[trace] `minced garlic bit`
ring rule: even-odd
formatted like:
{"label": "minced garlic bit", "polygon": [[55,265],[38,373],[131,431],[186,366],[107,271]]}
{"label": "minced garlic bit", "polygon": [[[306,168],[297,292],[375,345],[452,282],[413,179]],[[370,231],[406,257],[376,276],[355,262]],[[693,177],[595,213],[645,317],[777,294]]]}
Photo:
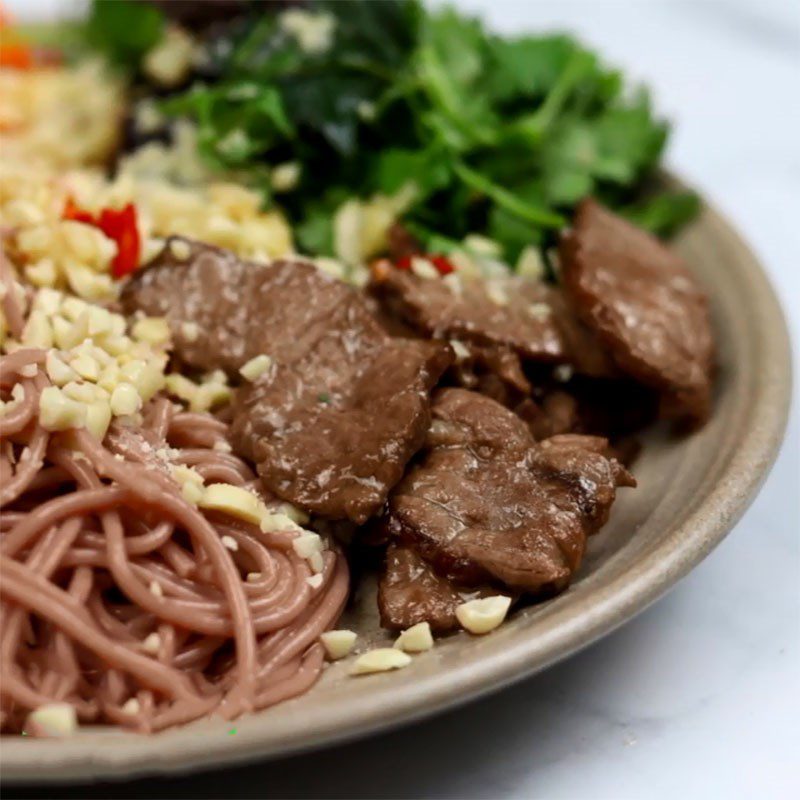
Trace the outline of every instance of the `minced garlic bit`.
{"label": "minced garlic bit", "polygon": [[496,629],[504,620],[511,605],[511,598],[506,596],[498,595],[468,601],[457,606],[455,613],[458,620],[464,629],[474,634],[484,634]]}
{"label": "minced garlic bit", "polygon": [[180,327],[181,334],[186,341],[193,342],[197,340],[200,333],[200,329],[198,324],[194,322],[183,322]]}
{"label": "minced garlic bit", "polygon": [[433,647],[434,643],[429,623],[424,621],[410,627],[402,632],[395,642],[393,647],[411,653],[423,652],[429,650]]}
{"label": "minced garlic bit", "polygon": [[246,574],[246,581],[249,583],[256,583],[262,580],[262,573],[258,572],[251,572]]}
{"label": "minced garlic bit", "polygon": [[421,257],[412,257],[410,267],[412,272],[419,277],[425,279],[436,279],[440,277],[440,274],[435,265],[428,259]]}
{"label": "minced garlic bit", "polygon": [[320,636],[320,640],[324,647],[327,655],[330,660],[337,660],[346,657],[352,650],[357,639],[357,635],[354,631],[345,629],[338,629],[324,632]]}
{"label": "minced garlic bit", "polygon": [[408,654],[396,648],[379,648],[365,652],[355,660],[350,669],[350,675],[368,674],[398,669],[408,666],[412,660]]}
{"label": "minced garlic bit", "polygon": [[170,26],[156,44],[145,55],[142,62],[142,71],[159,86],[167,88],[174,88],[183,82],[191,70],[194,56],[195,44],[192,38],[182,29],[177,26]]}
{"label": "minced garlic bit", "polygon": [[223,535],[221,538],[221,542],[225,548],[233,552],[238,551],[239,547],[236,539],[229,535]]}
{"label": "minced garlic bit", "polygon": [[88,431],[99,441],[103,440],[111,422],[112,416],[112,411],[109,402],[104,399],[97,399],[88,404],[87,403],[85,424]]}
{"label": "minced garlic bit", "polygon": [[179,239],[172,239],[169,244],[170,254],[176,259],[180,261],[187,261],[191,255],[191,246],[185,240]]}
{"label": "minced garlic bit", "polygon": [[50,703],[39,707],[28,715],[24,728],[26,734],[31,736],[45,738],[61,738],[71,736],[77,730],[77,717],[75,708],[69,703]]}
{"label": "minced garlic bit", "polygon": [[135,322],[132,327],[131,332],[133,336],[136,340],[145,342],[149,344],[160,345],[168,343],[170,339],[170,330],[166,319],[162,317],[143,317]]}
{"label": "minced garlic bit", "polygon": [[151,655],[157,655],[162,644],[160,635],[155,632],[148,635],[142,642],[141,649],[145,652]]}
{"label": "minced garlic bit", "polygon": [[553,376],[555,380],[565,383],[569,381],[574,376],[574,367],[570,364],[558,364],[553,370]]}
{"label": "minced garlic bit", "polygon": [[470,349],[462,342],[452,338],[449,342],[453,350],[458,361],[462,361],[468,359],[470,356]]}
{"label": "minced garlic bit", "polygon": [[489,282],[486,287],[486,293],[489,299],[495,304],[499,306],[506,306],[509,302],[508,296],[503,288],[499,285],[495,283]]}
{"label": "minced garlic bit", "polygon": [[130,415],[135,413],[141,409],[142,403],[141,397],[132,384],[121,382],[114,389],[111,395],[110,406],[114,415],[119,416]]}
{"label": "minced garlic bit", "polygon": [[268,370],[273,360],[267,354],[262,354],[252,358],[243,365],[239,371],[242,376],[249,381],[254,381]]}
{"label": "minced garlic bit", "polygon": [[[162,341],[135,341],[126,334],[126,318],[100,306],[50,288],[37,290],[33,298],[28,322],[21,338],[20,345],[46,347],[45,372],[54,385],[45,389],[40,398],[40,412],[43,426],[51,430],[65,430],[85,426],[97,439],[103,439],[113,416],[132,416],[164,386],[164,369],[169,358]],[[6,350],[18,346],[9,341]]]}
{"label": "minced garlic bit", "polygon": [[518,275],[535,280],[541,280],[545,274],[545,264],[539,248],[532,246],[526,246],[520,253],[516,266],[516,271]]}
{"label": "minced garlic bit", "polygon": [[325,13],[317,13],[300,9],[289,9],[281,13],[279,20],[281,29],[294,38],[301,50],[307,53],[316,55],[326,52],[332,45],[336,23],[336,19],[332,15]]}
{"label": "minced garlic bit", "polygon": [[84,427],[87,412],[85,404],[71,399],[60,389],[54,386],[48,386],[41,391],[39,402],[39,421],[43,428],[50,431],[62,431]]}
{"label": "minced garlic bit", "polygon": [[278,193],[289,192],[296,188],[300,180],[301,174],[301,163],[292,161],[281,164],[274,167],[270,174],[270,180],[273,190]]}
{"label": "minced garlic bit", "polygon": [[544,303],[534,303],[528,307],[529,314],[535,319],[540,320],[544,320],[550,317],[552,310],[548,304]]}
{"label": "minced garlic bit", "polygon": [[154,596],[159,597],[163,597],[163,589],[161,585],[156,581],[151,581],[149,585],[149,590]]}
{"label": "minced garlic bit", "polygon": [[209,411],[215,407],[228,402],[232,395],[232,390],[228,384],[226,375],[220,370],[216,370],[204,376],[200,383],[196,383],[183,375],[175,373],[167,375],[165,379],[166,388],[169,393],[188,403],[191,411]]}
{"label": "minced garlic bit", "polygon": [[253,524],[259,524],[266,512],[263,502],[255,494],[232,484],[214,483],[205,487],[202,497],[198,504],[201,508],[223,512],[229,515]]}
{"label": "minced garlic bit", "polygon": [[180,485],[182,495],[185,500],[193,505],[199,505],[204,495],[204,482],[202,477],[194,468],[184,465],[178,465],[171,468],[171,474],[174,480]]}
{"label": "minced garlic bit", "polygon": [[443,283],[453,295],[460,296],[463,292],[463,284],[460,275],[454,272],[446,275],[441,279]]}

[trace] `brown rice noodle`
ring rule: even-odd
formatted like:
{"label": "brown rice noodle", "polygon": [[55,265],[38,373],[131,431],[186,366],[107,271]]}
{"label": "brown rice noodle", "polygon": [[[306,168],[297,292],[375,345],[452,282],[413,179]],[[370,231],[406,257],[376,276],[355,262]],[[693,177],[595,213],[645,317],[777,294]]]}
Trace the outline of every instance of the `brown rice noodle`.
{"label": "brown rice noodle", "polygon": [[[208,482],[224,482],[259,491],[257,480],[247,463],[225,451],[227,425],[211,415],[183,412],[164,397],[156,397],[144,410],[142,426],[126,427],[115,421],[102,444],[84,430],[50,434],[38,423],[38,397],[49,381],[40,369],[33,379],[19,374],[26,365],[43,363],[45,350],[21,349],[0,358],[0,390],[6,399],[15,383],[24,384],[24,398],[0,417],[0,716],[4,732],[21,732],[32,709],[57,701],[73,705],[81,722],[120,724],[142,732],[154,731],[214,712],[228,719],[305,692],[315,682],[324,664],[319,635],[335,624],[349,592],[346,561],[334,546],[325,551],[321,586],[310,586],[311,568],[292,548],[293,532],[269,531],[216,512],[204,512],[184,499],[167,463],[156,454],[169,447],[170,463],[191,466]],[[3,300],[13,333],[24,317],[10,291]],[[234,551],[222,545],[222,535],[237,542]]]}

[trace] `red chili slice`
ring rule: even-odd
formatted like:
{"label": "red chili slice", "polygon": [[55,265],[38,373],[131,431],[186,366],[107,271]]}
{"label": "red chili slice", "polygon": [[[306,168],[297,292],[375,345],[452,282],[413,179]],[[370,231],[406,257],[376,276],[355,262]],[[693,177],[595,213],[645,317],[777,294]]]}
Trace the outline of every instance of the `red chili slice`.
{"label": "red chili slice", "polygon": [[129,203],[122,210],[103,209],[100,216],[99,227],[105,234],[116,241],[118,249],[117,254],[112,264],[112,275],[119,279],[133,272],[138,266],[141,249],[141,243],[137,223],[137,218],[135,206]]}
{"label": "red chili slice", "polygon": [[114,240],[117,245],[117,253],[112,263],[112,275],[118,279],[122,278],[133,272],[138,266],[141,250],[141,242],[137,222],[137,215],[135,206],[129,203],[121,209],[104,208],[97,217],[77,205],[72,197],[68,197],[62,216],[66,219],[77,221],[97,227],[108,237]]}
{"label": "red chili slice", "polygon": [[431,262],[442,276],[455,272],[455,268],[451,261],[444,255],[425,255],[421,254],[412,256],[405,256],[399,259],[395,262],[395,266],[399,269],[404,270],[411,270],[413,258],[423,258]]}

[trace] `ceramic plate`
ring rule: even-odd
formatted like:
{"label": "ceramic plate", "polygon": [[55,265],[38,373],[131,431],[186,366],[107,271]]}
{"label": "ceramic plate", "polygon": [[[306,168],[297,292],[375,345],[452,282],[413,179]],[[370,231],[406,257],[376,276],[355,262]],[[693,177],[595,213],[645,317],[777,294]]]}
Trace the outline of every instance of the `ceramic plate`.
{"label": "ceramic plate", "polygon": [[[773,462],[785,427],[791,384],[788,336],[779,304],[753,254],[719,215],[707,207],[700,219],[675,243],[711,294],[719,353],[719,372],[713,417],[701,431],[687,438],[672,438],[667,431],[652,432],[634,469],[640,485],[636,491],[621,491],[609,524],[591,541],[585,564],[571,588],[553,601],[522,610],[496,632],[479,639],[462,633],[442,640],[400,672],[356,678],[346,677],[346,664],[333,664],[313,690],[302,697],[229,724],[214,718],[151,736],[91,730],[63,741],[3,737],[0,760],[4,779],[21,781],[76,780],[183,771],[271,757],[306,750],[422,718],[535,673],[605,635],[653,602],[719,544],[752,500]],[[373,585],[362,585],[343,625],[358,630],[362,646],[390,641],[377,625]]]}

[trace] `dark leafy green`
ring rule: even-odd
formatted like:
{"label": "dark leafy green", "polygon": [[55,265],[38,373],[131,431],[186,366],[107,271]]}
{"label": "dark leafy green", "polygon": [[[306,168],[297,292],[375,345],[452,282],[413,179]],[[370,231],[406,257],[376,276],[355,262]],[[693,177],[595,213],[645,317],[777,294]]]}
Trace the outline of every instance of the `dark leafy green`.
{"label": "dark leafy green", "polygon": [[94,0],[87,27],[87,37],[90,44],[102,52],[114,63],[122,67],[137,65],[146,52],[160,40],[164,27],[164,17],[158,9],[152,6],[127,0]]}
{"label": "dark leafy green", "polygon": [[[303,10],[332,19],[331,47],[305,48],[281,18],[285,4],[257,3],[208,42],[210,67],[195,85],[164,102],[166,112],[196,120],[203,157],[220,170],[234,171],[268,190],[269,167],[292,160],[302,165],[300,184],[291,192],[276,196],[294,222],[301,246],[314,252],[332,252],[332,217],[341,203],[350,198],[403,193],[410,198],[402,221],[431,249],[449,250],[468,233],[482,233],[497,241],[510,261],[527,245],[549,246],[581,197],[592,194],[659,234],[670,234],[697,213],[696,197],[668,193],[641,199],[662,154],[669,127],[653,113],[647,92],[626,88],[619,72],[603,65],[598,56],[569,35],[502,37],[488,33],[479,21],[449,9],[428,12],[417,0],[321,0],[304,4]],[[152,7],[135,20],[130,18],[130,2],[95,2],[89,29],[107,36],[103,47],[116,61],[133,63],[161,33],[163,21]]]}

